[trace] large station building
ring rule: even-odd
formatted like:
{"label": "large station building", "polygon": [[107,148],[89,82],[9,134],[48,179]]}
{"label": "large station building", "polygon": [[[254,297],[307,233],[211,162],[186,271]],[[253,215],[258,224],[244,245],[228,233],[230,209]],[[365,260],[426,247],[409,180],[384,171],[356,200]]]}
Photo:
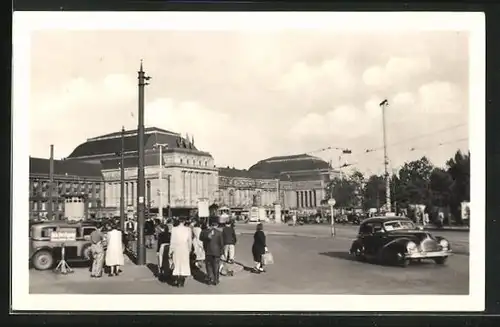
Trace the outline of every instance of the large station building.
{"label": "large station building", "polygon": [[[328,163],[319,158],[305,154],[267,158],[258,162],[246,170],[217,167],[211,154],[195,147],[194,138],[158,128],[145,128],[144,146],[145,152],[145,176],[146,182],[145,203],[150,213],[157,213],[161,203],[164,214],[183,215],[196,208],[199,200],[207,200],[211,203],[229,207],[233,212],[246,211],[253,206],[262,206],[272,210],[278,202],[284,209],[311,210],[318,208],[325,197],[325,187],[329,180],[337,174]],[[64,178],[68,179],[70,190],[81,190],[80,183],[84,183],[86,198],[100,200],[85,200],[94,203],[86,205],[100,209],[104,216],[118,215],[120,207],[120,187],[122,132],[118,132],[94,137],[77,146],[69,156],[63,160],[57,161],[56,167],[79,167],[78,172],[67,175],[65,171],[56,169],[57,183],[63,182],[62,190],[66,190]],[[136,130],[124,131],[125,204],[127,212],[132,213],[136,210],[137,186],[138,136]],[[30,183],[40,180],[48,180],[48,159],[32,159],[30,170]],[[163,145],[161,159],[158,145]],[[35,160],[46,160],[43,166]],[[31,188],[42,187],[36,184]]]}
{"label": "large station building", "polygon": [[[174,215],[182,215],[197,207],[198,200],[203,199],[214,202],[218,188],[218,171],[214,164],[214,158],[208,153],[195,148],[194,140],[169,131],[157,128],[146,128],[144,140],[145,158],[145,174],[146,184],[145,199],[146,207],[152,212],[157,212],[161,203],[165,213],[169,210]],[[102,167],[102,173],[105,185],[105,208],[115,209],[115,214],[119,214],[120,200],[120,156],[122,145],[122,132],[117,132],[88,139],[86,142],[76,147],[66,160],[94,163],[100,163]],[[128,212],[135,211],[137,193],[137,184],[138,138],[137,129],[124,132],[125,203]],[[159,147],[154,145],[163,145],[161,159]]]}

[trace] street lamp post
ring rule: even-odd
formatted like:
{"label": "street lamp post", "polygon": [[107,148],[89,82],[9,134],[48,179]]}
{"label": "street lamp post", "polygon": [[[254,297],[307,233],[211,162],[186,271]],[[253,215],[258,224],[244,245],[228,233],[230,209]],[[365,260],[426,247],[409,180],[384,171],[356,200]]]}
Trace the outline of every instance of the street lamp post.
{"label": "street lamp post", "polygon": [[156,149],[159,149],[159,213],[160,219],[163,219],[163,148],[168,148],[168,144],[166,143],[156,143],[152,146]]}
{"label": "street lamp post", "polygon": [[125,227],[125,182],[124,155],[124,143],[125,133],[125,129],[122,125],[121,135],[121,139],[120,162],[120,226],[123,231]]}
{"label": "street lamp post", "polygon": [[144,148],[144,92],[145,86],[150,84],[146,82],[152,78],[146,75],[143,69],[143,64],[141,59],[140,69],[138,73],[138,138],[137,136],[138,144],[138,179],[137,202],[137,229],[138,233],[137,250],[137,265],[146,265],[146,254],[144,230],[145,218],[145,183],[144,160],[145,153]]}
{"label": "street lamp post", "polygon": [[391,212],[391,198],[390,179],[388,170],[388,166],[389,162],[387,152],[386,127],[386,108],[388,107],[389,103],[387,99],[386,99],[379,104],[382,109],[383,134],[383,140],[384,146],[383,144],[384,152],[384,169],[385,173],[386,195],[386,210],[387,212]]}

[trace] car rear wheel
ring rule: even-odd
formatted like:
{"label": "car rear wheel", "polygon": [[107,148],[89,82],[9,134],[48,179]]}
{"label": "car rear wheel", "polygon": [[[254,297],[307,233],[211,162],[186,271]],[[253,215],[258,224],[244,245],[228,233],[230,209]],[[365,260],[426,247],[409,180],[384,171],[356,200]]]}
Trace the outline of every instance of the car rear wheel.
{"label": "car rear wheel", "polygon": [[439,258],[435,258],[434,260],[436,264],[441,265],[445,264],[445,263],[447,259],[447,257],[437,257]]}
{"label": "car rear wheel", "polygon": [[37,252],[33,257],[32,262],[35,269],[40,270],[46,270],[50,269],[53,265],[54,263],[54,259],[52,253],[49,251],[44,250]]}

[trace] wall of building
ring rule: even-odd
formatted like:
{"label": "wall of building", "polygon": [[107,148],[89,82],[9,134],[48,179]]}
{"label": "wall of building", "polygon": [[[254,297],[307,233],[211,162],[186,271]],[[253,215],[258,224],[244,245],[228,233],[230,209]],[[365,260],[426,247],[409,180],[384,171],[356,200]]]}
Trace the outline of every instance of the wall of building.
{"label": "wall of building", "polygon": [[[159,208],[160,201],[165,208],[169,204],[172,208],[191,207],[196,207],[198,200],[207,198],[213,203],[218,189],[218,171],[214,167],[212,158],[204,155],[200,155],[185,153],[168,152],[163,154],[164,166],[162,169],[162,181],[159,180],[161,166],[149,166],[145,167],[146,188],[145,193],[146,196],[145,201],[152,208]],[[120,169],[104,170],[103,174],[106,184],[106,196],[105,203],[106,207],[116,207],[119,213],[120,197]],[[127,168],[125,171],[125,188],[126,192],[125,201],[127,205],[135,210],[136,206],[137,188],[137,168]]]}
{"label": "wall of building", "polygon": [[[56,218],[64,218],[65,206],[65,199],[69,196],[76,196],[85,198],[85,202],[86,212],[94,212],[103,206],[104,198],[103,185],[102,181],[89,178],[76,178],[73,176],[63,176],[55,175],[53,183],[52,206],[53,213]],[[34,174],[29,176],[29,206],[30,218],[46,217],[49,209],[49,179],[48,175],[38,175]]]}
{"label": "wall of building", "polygon": [[219,192],[217,202],[221,205],[232,207],[248,208],[254,205],[263,206],[271,206],[279,200],[278,185],[279,181],[276,179],[258,179],[239,177],[219,176]]}
{"label": "wall of building", "polygon": [[295,182],[287,181],[281,181],[280,188],[284,194],[284,208],[293,209],[298,209],[315,208],[320,206],[320,202],[325,198],[325,182],[322,180],[312,180],[308,181],[299,181]]}

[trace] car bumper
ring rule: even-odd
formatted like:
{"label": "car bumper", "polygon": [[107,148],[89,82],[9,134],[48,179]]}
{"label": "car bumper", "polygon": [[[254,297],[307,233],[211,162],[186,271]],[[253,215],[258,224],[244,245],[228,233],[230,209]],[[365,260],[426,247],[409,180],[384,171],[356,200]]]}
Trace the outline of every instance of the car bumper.
{"label": "car bumper", "polygon": [[422,259],[429,258],[446,257],[451,255],[453,251],[450,250],[446,251],[426,252],[417,252],[409,254],[406,255],[405,258],[412,259]]}

